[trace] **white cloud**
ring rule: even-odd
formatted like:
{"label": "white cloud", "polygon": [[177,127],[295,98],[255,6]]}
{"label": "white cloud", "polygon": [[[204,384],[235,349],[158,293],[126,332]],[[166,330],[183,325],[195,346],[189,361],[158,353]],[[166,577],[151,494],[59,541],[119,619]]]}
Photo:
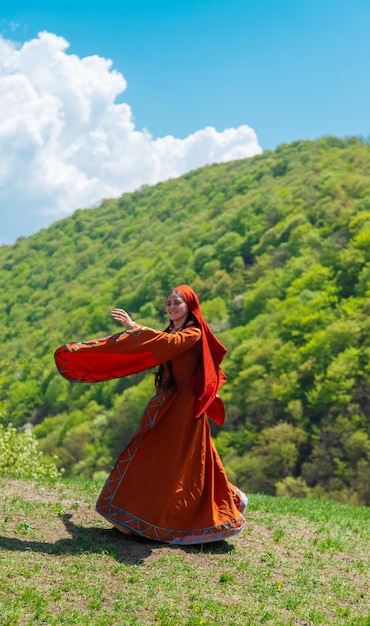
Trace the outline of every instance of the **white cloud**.
{"label": "white cloud", "polygon": [[0,243],[10,243],[22,235],[28,235],[71,213],[76,209],[95,205],[104,197],[118,197],[124,192],[135,190],[144,184],[151,184],[171,178],[207,164],[248,157],[261,152],[255,132],[246,125],[217,132],[212,126],[197,131],[182,140],[169,135],[155,140],[147,130],[136,131],[130,107],[126,104],[117,104],[116,99],[126,88],[126,82],[122,74],[112,69],[112,62],[97,56],[83,58],[67,53],[68,45],[67,40],[45,31],[36,38],[18,47],[10,41],[0,38]]}

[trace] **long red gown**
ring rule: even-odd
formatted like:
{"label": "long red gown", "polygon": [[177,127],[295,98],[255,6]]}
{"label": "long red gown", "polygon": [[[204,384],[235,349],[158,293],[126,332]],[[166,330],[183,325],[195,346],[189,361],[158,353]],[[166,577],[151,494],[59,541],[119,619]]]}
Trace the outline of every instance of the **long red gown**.
{"label": "long red gown", "polygon": [[[144,537],[172,544],[192,544],[216,541],[238,534],[246,524],[242,514],[246,505],[246,496],[229,482],[211,437],[207,414],[194,419],[193,377],[201,356],[201,331],[193,326],[174,334],[164,333],[140,326],[123,333],[92,342],[68,344],[57,351],[56,360],[59,371],[70,380],[95,380],[96,368],[100,367],[99,377],[109,378],[101,373],[109,368],[109,359],[114,359],[115,369],[119,369],[119,359],[130,362],[132,354],[161,363],[171,360],[173,375],[177,384],[177,391],[166,388],[165,381],[148,403],[137,431],[129,444],[119,457],[106,482],[97,502],[97,511],[118,529],[124,532],[130,531]],[[94,355],[91,373],[86,371],[85,350]]]}

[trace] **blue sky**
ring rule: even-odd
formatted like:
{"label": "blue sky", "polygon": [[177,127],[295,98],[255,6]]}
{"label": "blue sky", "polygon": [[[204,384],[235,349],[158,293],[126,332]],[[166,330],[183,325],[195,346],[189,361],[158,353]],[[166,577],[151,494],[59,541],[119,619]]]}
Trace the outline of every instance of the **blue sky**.
{"label": "blue sky", "polygon": [[[46,30],[65,37],[70,44],[70,52],[83,56],[95,54],[112,59],[115,67],[122,72],[128,83],[124,98],[132,107],[137,127],[149,129],[154,136],[174,135],[182,138],[197,129],[213,124],[218,130],[246,123],[255,129],[262,148],[273,148],[280,143],[303,138],[316,138],[325,134],[345,135],[356,134],[367,136],[370,132],[370,4],[368,0],[228,0],[149,1],[145,0],[93,2],[80,1],[26,2],[16,0],[2,8],[2,30],[15,39],[24,40],[36,36],[39,31]],[[19,27],[10,34],[9,22],[18,23]]]}
{"label": "blue sky", "polygon": [[[148,129],[153,141],[168,136],[184,141],[195,132],[212,126],[220,135],[212,139],[219,145],[225,130],[248,126],[255,131],[260,149],[274,149],[278,144],[301,139],[314,139],[324,135],[360,135],[369,138],[370,84],[370,4],[368,0],[228,0],[147,1],[143,0],[94,2],[64,0],[25,2],[16,0],[1,8],[0,31],[4,40],[18,46],[36,39],[40,31],[46,31],[65,39],[69,46],[61,55],[76,55],[80,60],[93,55],[112,60],[114,68],[128,83],[114,94],[114,104],[127,103],[136,130]],[[0,243],[9,241],[19,234],[28,234],[39,227],[77,208],[68,198],[57,206],[50,206],[48,216],[38,220],[29,206],[29,224],[24,220],[24,233],[19,230],[19,220],[12,227],[0,224]],[[80,193],[80,207],[99,200],[90,188],[98,176],[96,172],[85,173],[84,177],[89,177],[90,195]],[[186,161],[190,170],[200,164],[188,155],[180,167],[168,172],[168,178],[184,171]],[[217,157],[219,161],[235,157],[237,140],[233,138],[233,150]],[[103,191],[114,195],[115,187],[110,182]],[[166,179],[167,171],[158,174],[158,178]],[[36,61],[41,67],[44,61],[39,55]],[[213,159],[209,154],[203,158],[205,163]],[[130,190],[128,183],[121,191]],[[203,151],[205,142],[197,149]]]}

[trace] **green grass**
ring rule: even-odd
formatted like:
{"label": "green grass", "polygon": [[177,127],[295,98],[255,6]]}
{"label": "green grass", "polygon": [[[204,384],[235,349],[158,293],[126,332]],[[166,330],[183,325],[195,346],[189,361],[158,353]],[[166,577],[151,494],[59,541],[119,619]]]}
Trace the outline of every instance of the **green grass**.
{"label": "green grass", "polygon": [[370,509],[321,500],[317,501],[252,495],[247,516],[247,528],[239,537],[219,543],[181,548],[119,535],[109,530],[109,525],[95,513],[95,500],[102,485],[89,481],[65,481],[57,483],[41,483],[4,479],[0,483],[0,626],[32,625],[121,626],[255,626],[259,624],[303,626],[329,625],[370,626],[370,586],[369,581]]}

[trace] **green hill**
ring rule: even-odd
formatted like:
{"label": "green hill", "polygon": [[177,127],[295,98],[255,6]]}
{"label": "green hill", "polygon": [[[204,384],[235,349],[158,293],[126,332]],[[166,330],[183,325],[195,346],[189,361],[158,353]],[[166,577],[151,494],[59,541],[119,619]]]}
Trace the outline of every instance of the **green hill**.
{"label": "green hill", "polygon": [[2,514],[0,518],[0,622],[3,626],[44,625],[51,626],[255,626],[262,624],[273,626],[370,626],[369,597],[369,531],[370,509],[336,502],[254,495],[251,499],[246,528],[239,536],[218,543],[184,547],[166,545],[114,533],[93,509],[100,485],[89,481],[66,481],[54,483],[0,479]]}
{"label": "green hill", "polygon": [[356,137],[345,140],[330,137],[315,141],[298,142],[250,159],[203,168],[176,179],[104,202],[98,209],[81,210],[31,237],[0,248],[0,322],[4,334],[0,352],[1,422],[20,428],[30,422],[46,456],[56,454],[68,474],[99,477],[105,474],[137,423],[153,387],[153,374],[96,385],[71,385],[57,375],[53,361],[54,348],[67,341],[87,339],[117,331],[108,314],[113,306],[124,306],[136,320],[158,328],[165,324],[164,299],[169,289],[180,282],[190,283],[200,296],[204,313],[229,350],[223,366],[229,379],[222,391],[228,416],[224,429],[213,433],[231,479],[247,491],[284,495],[329,497],[352,503],[370,504],[370,338],[370,146]]}

